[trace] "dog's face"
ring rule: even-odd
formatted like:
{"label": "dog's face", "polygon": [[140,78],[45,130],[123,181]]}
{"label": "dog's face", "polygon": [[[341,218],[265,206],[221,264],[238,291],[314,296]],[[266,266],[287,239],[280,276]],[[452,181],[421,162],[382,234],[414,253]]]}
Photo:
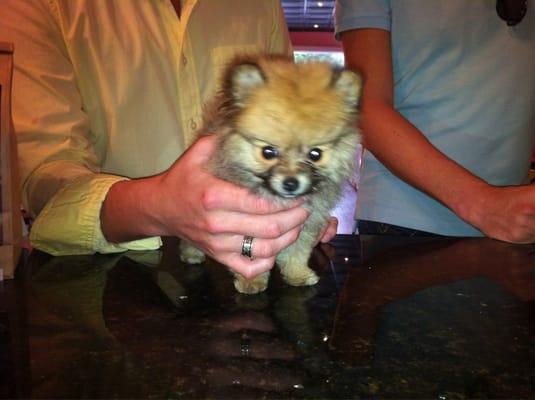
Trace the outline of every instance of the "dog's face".
{"label": "dog's face", "polygon": [[356,115],[362,80],[356,73],[346,70],[338,71],[325,63],[296,64],[284,59],[262,59],[257,63],[238,63],[228,71],[224,89],[224,107],[229,126],[222,138],[220,151],[225,152],[219,157],[225,159],[234,180],[242,180],[248,186],[262,188],[278,196],[291,198],[308,194],[316,190],[326,181],[337,183],[348,175],[352,169],[356,148],[359,138],[356,126]]}

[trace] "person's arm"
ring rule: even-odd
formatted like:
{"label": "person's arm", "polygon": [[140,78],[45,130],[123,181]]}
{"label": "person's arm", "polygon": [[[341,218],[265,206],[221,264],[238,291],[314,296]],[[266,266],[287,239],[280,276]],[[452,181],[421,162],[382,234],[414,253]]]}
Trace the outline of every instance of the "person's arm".
{"label": "person's arm", "polygon": [[490,185],[447,157],[431,144],[419,130],[393,108],[393,74],[389,31],[379,29],[357,29],[344,32],[341,35],[347,66],[362,73],[365,82],[361,104],[361,125],[364,135],[364,146],[370,151],[388,168],[401,179],[438,200],[451,209],[461,218],[474,226],[490,237],[510,242],[526,243],[535,241],[535,186],[497,187]]}

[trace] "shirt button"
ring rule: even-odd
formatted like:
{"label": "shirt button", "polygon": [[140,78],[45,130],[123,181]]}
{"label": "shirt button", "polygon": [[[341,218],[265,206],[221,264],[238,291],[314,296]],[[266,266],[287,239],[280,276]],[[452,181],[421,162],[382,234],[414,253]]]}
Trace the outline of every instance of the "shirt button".
{"label": "shirt button", "polygon": [[185,55],[182,55],[182,62],[184,66],[187,65],[187,59]]}
{"label": "shirt button", "polygon": [[190,126],[191,130],[193,130],[197,129],[197,125],[195,121],[194,121],[192,117],[190,120]]}

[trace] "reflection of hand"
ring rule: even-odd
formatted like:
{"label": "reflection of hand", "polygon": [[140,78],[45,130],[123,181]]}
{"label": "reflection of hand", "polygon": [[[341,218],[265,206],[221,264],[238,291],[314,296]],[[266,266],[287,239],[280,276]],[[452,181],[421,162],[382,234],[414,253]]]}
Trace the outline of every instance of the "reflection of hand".
{"label": "reflection of hand", "polygon": [[[247,277],[255,276],[272,268],[277,253],[295,241],[309,213],[301,206],[302,200],[292,201],[288,207],[272,203],[251,193],[247,190],[215,177],[205,169],[215,149],[217,139],[213,136],[207,136],[198,140],[175,163],[167,172],[151,178],[119,182],[112,186],[103,205],[102,218],[103,231],[108,240],[123,241],[135,238],[140,235],[178,236],[188,241],[219,262]],[[245,235],[254,237],[253,251],[254,261],[241,256],[242,239]],[[130,236],[125,235],[126,228]]]}
{"label": "reflection of hand", "polygon": [[220,335],[212,340],[211,345],[211,350],[214,355],[228,357],[241,357],[253,359],[276,360],[292,360],[296,358],[296,353],[289,343],[284,343],[279,339],[271,336],[276,330],[272,320],[267,315],[262,313],[250,311],[235,315],[215,325]]}
{"label": "reflection of hand", "polygon": [[491,186],[485,187],[471,203],[469,213],[467,220],[470,221],[484,233],[490,237],[504,241],[514,243],[535,243],[535,184],[529,185],[505,187],[497,187]]}
{"label": "reflection of hand", "polygon": [[[368,249],[375,245],[363,243],[362,251],[365,256],[364,264],[373,266],[373,270],[358,269],[351,274],[363,274],[356,279],[350,276],[353,282],[347,285],[358,285],[359,296],[367,296],[366,304],[380,305],[405,296],[431,286],[477,277],[487,277],[509,288],[513,293],[518,294],[528,291],[534,279],[527,278],[535,273],[535,246],[510,244],[486,238],[468,238],[464,239],[423,239],[419,241],[411,240],[412,244],[387,249],[380,245],[368,255]],[[378,244],[385,244],[380,238]],[[516,279],[519,275],[523,279]]]}
{"label": "reflection of hand", "polygon": [[207,372],[207,378],[213,387],[222,388],[233,386],[237,386],[251,390],[257,389],[275,391],[283,391],[302,386],[304,381],[304,376],[291,367],[291,363],[297,359],[297,353],[290,344],[281,340],[276,333],[276,328],[272,320],[266,314],[253,311],[244,311],[215,323],[214,334],[209,344],[209,351],[220,363],[216,361]]}
{"label": "reflection of hand", "polygon": [[456,258],[462,259],[462,267],[472,272],[473,276],[484,276],[497,282],[505,287],[509,290],[522,301],[535,300],[535,246],[521,245],[517,245],[485,239],[474,239],[459,242],[455,248],[456,254]]}
{"label": "reflection of hand", "polygon": [[[485,277],[501,284],[523,301],[532,301],[535,297],[535,246],[510,244],[486,238],[448,239],[435,238],[418,241],[412,238],[407,246],[404,238],[394,239],[372,238],[369,242],[363,242],[361,251],[365,256],[362,268],[351,269],[339,301],[333,334],[331,338],[331,346],[336,349],[360,349],[361,355],[368,356],[373,336],[376,330],[378,312],[382,306],[430,287],[478,277]],[[386,240],[391,240],[399,246],[388,248]]]}

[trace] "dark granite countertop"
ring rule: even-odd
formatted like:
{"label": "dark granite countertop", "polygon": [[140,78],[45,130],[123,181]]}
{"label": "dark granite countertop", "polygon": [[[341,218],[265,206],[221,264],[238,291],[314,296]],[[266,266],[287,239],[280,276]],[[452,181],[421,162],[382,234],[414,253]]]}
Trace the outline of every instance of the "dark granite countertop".
{"label": "dark granite countertop", "polygon": [[234,291],[231,275],[221,265],[185,266],[178,260],[176,240],[166,240],[162,251],[113,255],[54,257],[38,252],[31,253],[13,281],[0,281],[0,397],[65,398],[180,398],[279,399],[420,398],[451,399],[478,398],[535,398],[535,245],[511,245],[487,239],[431,239],[337,236],[331,245],[317,250],[311,262],[322,278],[315,287],[289,288],[274,272],[268,291],[259,295],[241,295]]}

